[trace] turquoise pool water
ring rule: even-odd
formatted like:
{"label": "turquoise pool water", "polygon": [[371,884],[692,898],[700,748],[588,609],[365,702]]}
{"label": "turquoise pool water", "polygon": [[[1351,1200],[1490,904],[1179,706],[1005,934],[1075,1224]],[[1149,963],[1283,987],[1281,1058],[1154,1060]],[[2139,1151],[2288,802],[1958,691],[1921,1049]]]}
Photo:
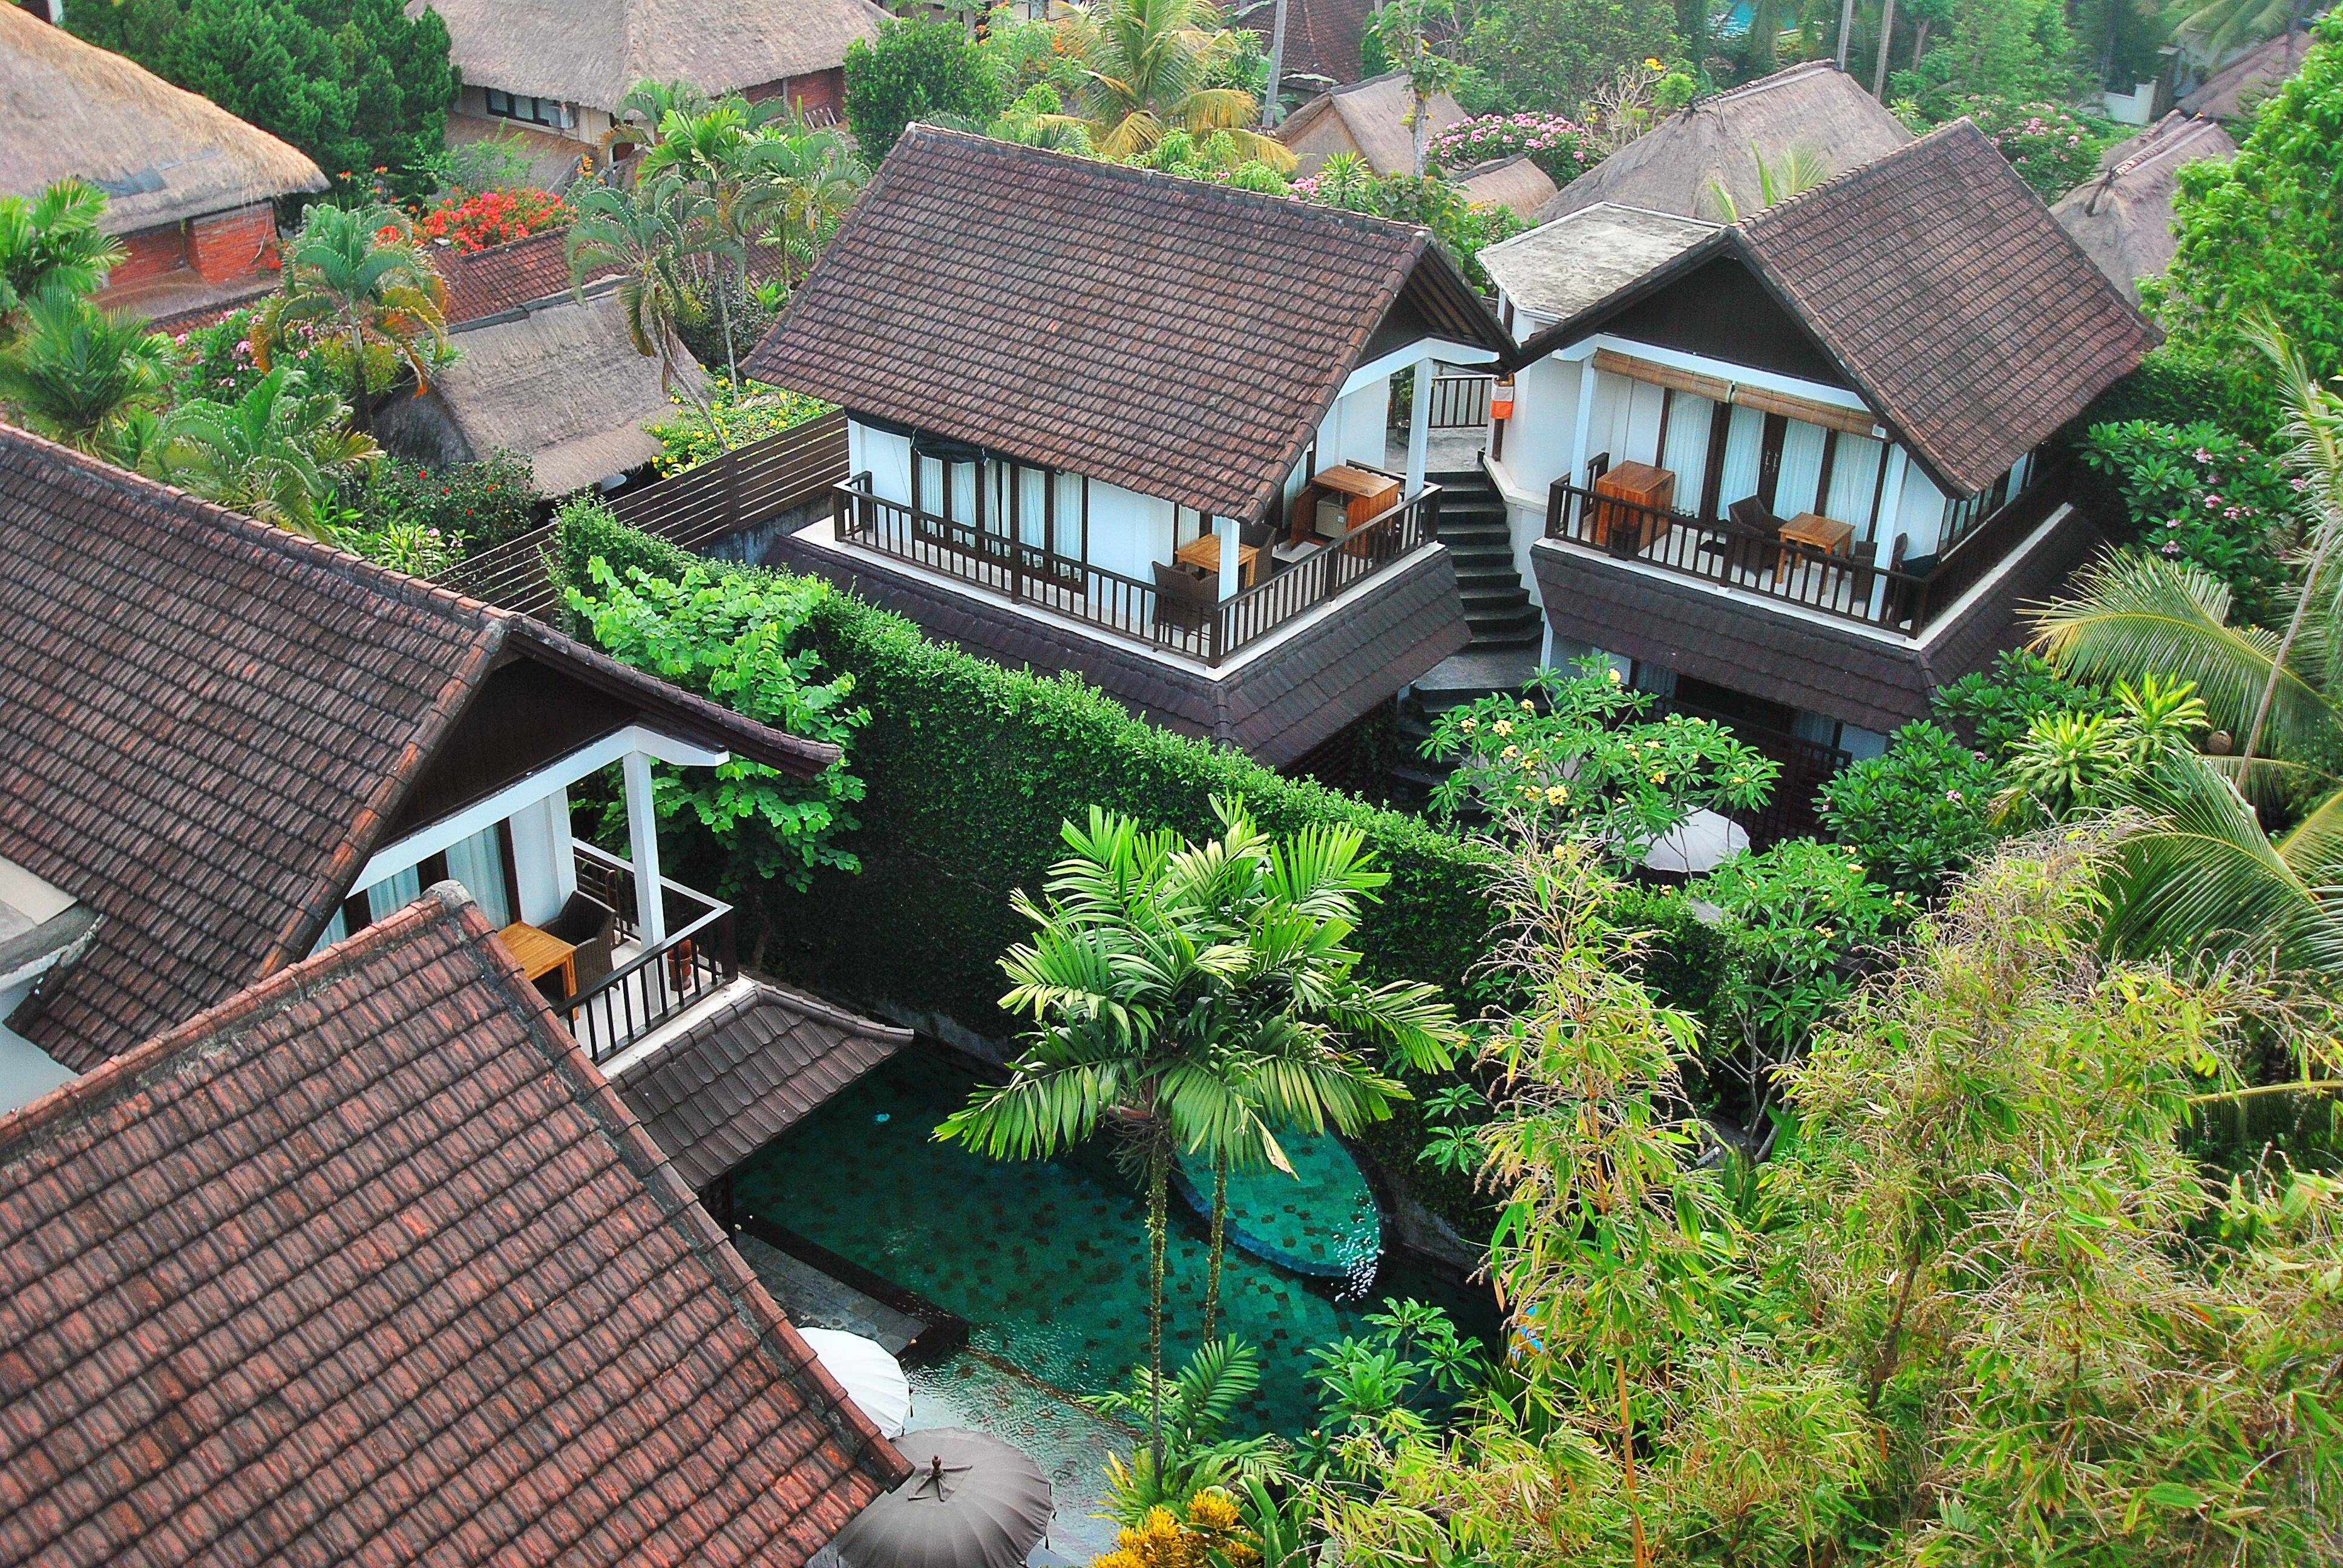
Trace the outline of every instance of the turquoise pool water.
{"label": "turquoise pool water", "polygon": [[[909,1050],[752,1158],[734,1174],[735,1201],[964,1317],[976,1345],[1061,1389],[1081,1394],[1121,1385],[1146,1351],[1146,1243],[1144,1200],[1100,1149],[1038,1163],[991,1161],[932,1140],[933,1127],[963,1101],[975,1080],[943,1059]],[[1247,1429],[1304,1432],[1315,1422],[1309,1350],[1364,1328],[1363,1318],[1386,1297],[1413,1297],[1448,1307],[1464,1331],[1489,1342],[1494,1313],[1487,1299],[1389,1261],[1358,1299],[1336,1301],[1332,1282],[1311,1282],[1232,1248],[1224,1258],[1222,1294],[1226,1330],[1263,1351],[1263,1385],[1244,1415]],[[1176,1367],[1199,1339],[1208,1259],[1202,1231],[1175,1201],[1167,1261],[1166,1367]]]}

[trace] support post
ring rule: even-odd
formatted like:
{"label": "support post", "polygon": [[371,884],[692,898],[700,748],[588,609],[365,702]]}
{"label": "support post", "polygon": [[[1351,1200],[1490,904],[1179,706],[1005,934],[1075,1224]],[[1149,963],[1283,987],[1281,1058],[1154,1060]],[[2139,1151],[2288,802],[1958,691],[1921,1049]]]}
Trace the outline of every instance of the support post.
{"label": "support post", "polygon": [[1421,492],[1426,481],[1433,364],[1427,359],[1418,361],[1413,369],[1412,405],[1408,443],[1405,495],[1411,498]]}
{"label": "support post", "polygon": [[1214,518],[1213,529],[1220,539],[1217,598],[1223,602],[1234,598],[1239,593],[1241,541],[1238,526],[1233,518]]}
{"label": "support post", "polygon": [[1596,388],[1596,374],[1591,352],[1582,362],[1570,463],[1565,475],[1568,483],[1573,486],[1583,486],[1584,467],[1588,458],[1593,407]]}
{"label": "support post", "polygon": [[637,925],[643,945],[652,948],[665,940],[664,913],[649,761],[647,754],[634,750],[623,758],[622,771],[637,906]]}

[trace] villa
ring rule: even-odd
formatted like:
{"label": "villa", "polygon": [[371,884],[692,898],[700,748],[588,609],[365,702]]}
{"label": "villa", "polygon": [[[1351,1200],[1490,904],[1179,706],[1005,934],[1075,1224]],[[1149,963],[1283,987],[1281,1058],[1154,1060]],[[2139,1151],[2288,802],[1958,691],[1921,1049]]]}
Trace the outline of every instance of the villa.
{"label": "villa", "polygon": [[2180,168],[2197,160],[2232,158],[2238,146],[2218,121],[2174,111],[2154,125],[2107,151],[2095,176],[2060,198],[2050,209],[2057,221],[2128,299],[2138,301],[2140,279],[2161,277],[2176,255],[2175,203]]}
{"label": "villa", "polygon": [[109,276],[99,303],[156,317],[230,304],[266,292],[276,281],[280,262],[274,200],[298,193],[324,191],[327,178],[305,154],[213,104],[10,4],[0,7],[0,195],[35,196],[54,182],[75,176],[98,187],[108,197],[102,226],[121,242],[126,255]]}
{"label": "villa", "polygon": [[2053,592],[2096,538],[2041,448],[2156,341],[2155,331],[2068,238],[1984,136],[1963,120],[1731,226],[1605,203],[1586,207],[1483,253],[1513,335],[1514,403],[1492,431],[1485,470],[1508,504],[1517,559],[1536,586],[1553,658],[1599,648],[1684,709],[1725,718],[1811,776],[1881,749],[1889,732],[1928,711],[1929,694],[2016,641],[2019,607]]}
{"label": "villa", "polygon": [[[1166,728],[1223,739],[1273,765],[1290,764],[1464,646],[1470,633],[1450,554],[1435,536],[1440,489],[1426,476],[1433,364],[1487,365],[1511,346],[1497,320],[1423,229],[1292,201],[917,126],[897,146],[781,323],[746,362],[758,378],[839,403],[848,411],[850,473],[833,516],[779,540],[769,559],[850,586],[946,638],[1009,665],[1074,670]],[[1413,415],[1403,461],[1393,463],[1386,429],[1394,386],[1412,381]]]}
{"label": "villa", "polygon": [[[436,881],[459,880],[622,1095],[643,1084],[642,1118],[701,1188],[721,1183],[719,1121],[783,1126],[900,1048],[907,1036],[741,974],[728,903],[661,875],[650,794],[653,764],[709,769],[737,756],[804,777],[834,764],[837,750],[772,729],[633,670],[535,621],[392,573],[0,426],[0,1111],[27,1102],[309,955],[392,916]],[[630,854],[622,859],[572,836],[569,789],[614,768],[621,782]]]}

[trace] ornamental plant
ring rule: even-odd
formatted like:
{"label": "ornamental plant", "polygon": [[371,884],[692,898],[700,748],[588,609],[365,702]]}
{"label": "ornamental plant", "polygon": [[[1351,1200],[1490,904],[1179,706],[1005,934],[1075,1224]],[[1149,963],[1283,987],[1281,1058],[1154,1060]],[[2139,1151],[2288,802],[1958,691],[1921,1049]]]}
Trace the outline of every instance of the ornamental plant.
{"label": "ornamental plant", "polygon": [[2047,101],[2018,102],[1975,93],[1960,98],[1949,119],[1964,114],[1972,119],[2026,182],[2046,201],[2055,200],[2092,176],[2107,140],[2094,126],[2066,108]]}
{"label": "ornamental plant", "polygon": [[648,427],[664,448],[655,463],[661,477],[677,473],[744,445],[779,433],[830,411],[834,406],[809,397],[745,378],[736,383],[721,376],[710,377],[707,393],[709,415],[671,395],[677,416]]}
{"label": "ornamental plant", "polygon": [[434,533],[460,551],[473,554],[501,544],[537,527],[542,498],[535,487],[532,465],[525,456],[497,448],[478,462],[448,464],[391,462],[384,464],[368,500],[367,512],[379,518],[402,520],[411,527]]}
{"label": "ornamental plant", "polygon": [[2294,519],[2306,480],[2287,477],[2268,456],[2249,441],[2207,420],[2177,426],[2132,420],[2092,427],[2082,454],[2087,465],[2115,480],[2142,548],[2208,571],[2230,586],[2235,614],[2243,622],[2266,625],[2277,613],[2285,576],[2280,558],[2299,532]]}
{"label": "ornamental plant", "polygon": [[1989,759],[1936,723],[1923,720],[1899,729],[1884,755],[1857,761],[1829,780],[1817,796],[1818,815],[1835,839],[1880,886],[1889,889],[1898,914],[1907,917],[1937,895],[1948,879],[1965,870],[1997,837],[1989,809],[1998,787],[1997,770]]}
{"label": "ornamental plant", "polygon": [[1638,864],[1659,839],[1699,809],[1751,809],[1765,802],[1779,767],[1715,722],[1676,714],[1647,720],[1654,696],[1625,686],[1617,670],[1598,656],[1579,661],[1577,676],[1544,668],[1532,678],[1523,697],[1490,696],[1442,714],[1423,749],[1428,757],[1456,761],[1455,770],[1433,794],[1433,809],[1446,818],[1482,812],[1497,819],[1513,837],[1560,833],[1594,839],[1624,863]]}
{"label": "ornamental plant", "polygon": [[1560,115],[1523,113],[1510,115],[1487,115],[1466,119],[1433,134],[1427,147],[1428,161],[1436,170],[1455,175],[1485,163],[1525,154],[1558,185],[1564,185],[1599,161],[1604,154],[1599,138],[1588,127]]}
{"label": "ornamental plant", "polygon": [[[577,216],[574,209],[554,194],[538,187],[498,188],[465,196],[446,197],[421,216],[414,226],[416,237],[427,243],[446,242],[460,252],[471,253],[567,226]],[[384,228],[381,238],[397,238],[396,228]]]}
{"label": "ornamental plant", "polygon": [[[258,383],[263,375],[252,338],[254,309],[236,310],[216,322],[180,332],[171,338],[177,364],[174,377],[179,400],[203,398],[224,402],[234,402]],[[270,359],[273,365],[289,364],[303,374],[310,387],[330,387],[347,398],[351,389],[347,378],[318,347],[307,323],[289,323]]]}

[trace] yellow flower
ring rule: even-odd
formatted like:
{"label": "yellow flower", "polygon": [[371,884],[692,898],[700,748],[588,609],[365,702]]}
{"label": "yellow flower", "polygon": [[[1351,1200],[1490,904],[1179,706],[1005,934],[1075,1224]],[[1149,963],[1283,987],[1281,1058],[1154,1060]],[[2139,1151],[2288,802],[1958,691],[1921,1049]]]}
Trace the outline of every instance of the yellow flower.
{"label": "yellow flower", "polygon": [[1546,796],[1550,803],[1556,805],[1564,804],[1567,798],[1567,789],[1561,785],[1554,785],[1547,789]]}
{"label": "yellow flower", "polygon": [[1525,713],[1534,714],[1535,709],[1533,702],[1529,699],[1524,699],[1519,704],[1521,710]]}
{"label": "yellow flower", "polygon": [[1478,729],[1478,719],[1471,717],[1467,717],[1462,720],[1461,729],[1469,733]]}
{"label": "yellow flower", "polygon": [[1558,843],[1554,847],[1553,857],[1558,861],[1566,859],[1566,846]]}
{"label": "yellow flower", "polygon": [[1513,732],[1513,727],[1510,720],[1502,719],[1495,721],[1493,726],[1493,732],[1501,736],[1508,736]]}
{"label": "yellow flower", "polygon": [[1519,747],[1513,745],[1507,745],[1501,754],[1501,759],[1509,761],[1519,756]]}
{"label": "yellow flower", "polygon": [[1192,1526],[1218,1531],[1227,1531],[1234,1528],[1238,1521],[1238,1510],[1226,1493],[1218,1488],[1205,1488],[1192,1498],[1188,1505],[1188,1522]]}
{"label": "yellow flower", "polygon": [[1620,673],[1616,668],[1613,668],[1608,671],[1608,681],[1613,684],[1618,684],[1623,680]]}
{"label": "yellow flower", "polygon": [[1652,775],[1652,780],[1655,785],[1664,784],[1667,776],[1664,770]]}
{"label": "yellow flower", "polygon": [[1644,64],[1647,69],[1654,71],[1659,71],[1664,68],[1662,61],[1656,57],[1646,57]]}

